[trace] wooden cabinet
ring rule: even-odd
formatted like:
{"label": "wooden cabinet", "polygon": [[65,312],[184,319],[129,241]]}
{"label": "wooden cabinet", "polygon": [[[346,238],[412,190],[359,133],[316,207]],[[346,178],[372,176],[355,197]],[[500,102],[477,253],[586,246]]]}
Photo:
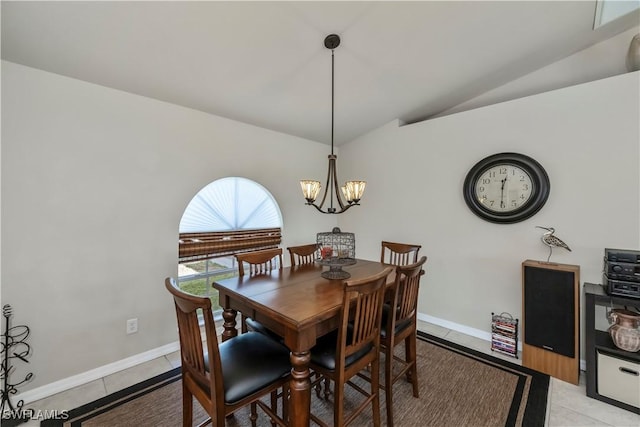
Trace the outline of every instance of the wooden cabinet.
{"label": "wooden cabinet", "polygon": [[598,389],[598,356],[602,362],[603,358],[616,358],[628,361],[633,365],[640,365],[640,353],[634,353],[622,350],[616,347],[608,332],[596,329],[596,306],[610,307],[614,305],[640,308],[640,299],[612,295],[608,295],[600,284],[584,283],[585,303],[584,317],[585,329],[586,375],[586,392],[588,396],[622,408],[640,414],[640,408],[631,405],[601,393]]}

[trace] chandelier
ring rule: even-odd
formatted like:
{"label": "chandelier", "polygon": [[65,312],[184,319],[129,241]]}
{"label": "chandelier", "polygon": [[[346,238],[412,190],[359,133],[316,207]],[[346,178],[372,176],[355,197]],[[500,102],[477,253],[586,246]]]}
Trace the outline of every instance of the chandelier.
{"label": "chandelier", "polygon": [[[313,206],[322,213],[329,214],[339,214],[344,212],[352,206],[357,205],[362,197],[366,185],[366,181],[347,181],[343,186],[339,187],[338,183],[336,165],[337,156],[334,153],[334,49],[340,45],[340,37],[334,33],[326,37],[324,41],[325,48],[331,49],[332,68],[331,81],[331,153],[328,157],[329,161],[327,177],[324,194],[319,205],[315,203],[322,187],[320,181],[310,180],[301,180],[300,182],[304,198],[306,199],[306,204]],[[328,201],[328,207],[323,210],[324,203]]]}

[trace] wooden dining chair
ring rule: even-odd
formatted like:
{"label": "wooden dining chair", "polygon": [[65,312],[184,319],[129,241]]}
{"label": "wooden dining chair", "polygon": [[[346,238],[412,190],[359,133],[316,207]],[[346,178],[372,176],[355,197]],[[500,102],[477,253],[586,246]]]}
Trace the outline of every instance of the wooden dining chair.
{"label": "wooden dining chair", "polygon": [[[235,255],[238,265],[238,272],[239,276],[245,276],[245,263],[248,265],[247,274],[251,276],[262,274],[267,274],[274,270],[282,270],[282,256],[283,252],[282,248],[274,248],[263,250],[243,253]],[[254,319],[252,319],[245,313],[241,313],[241,332],[245,333],[249,330],[262,333],[272,338],[279,338],[276,334]]]}
{"label": "wooden dining chair", "polygon": [[381,241],[381,262],[384,263],[394,265],[405,265],[418,262],[418,253],[421,248],[421,245]]}
{"label": "wooden dining chair", "polygon": [[[187,294],[179,288],[173,278],[166,278],[165,283],[166,289],[172,294],[176,310],[181,356],[183,415],[183,427],[192,426],[194,396],[211,418],[201,425],[211,424],[216,427],[225,427],[225,418],[239,409],[251,404],[251,425],[256,426],[258,406],[268,415],[272,423],[285,427],[285,421],[277,415],[277,398],[279,389],[287,386],[291,369],[288,348],[258,333],[252,332],[240,335],[219,343],[214,322],[210,298]],[[204,322],[205,341],[203,342],[199,311]],[[266,396],[271,396],[271,407],[259,399]]]}
{"label": "wooden dining chair", "polygon": [[[334,426],[339,427],[348,425],[371,404],[373,413],[373,422],[375,426],[380,426],[379,373],[380,327],[387,277],[393,271],[393,267],[387,267],[381,273],[365,278],[344,281],[343,303],[340,315],[340,321],[338,330],[320,338],[310,352],[310,366],[313,371],[321,376],[314,381],[313,388],[321,381],[331,380],[334,384]],[[344,385],[349,385],[365,396],[365,400],[346,417],[344,413]],[[370,393],[349,380],[360,371],[370,366],[372,378]],[[322,426],[328,425],[312,413],[310,419]]]}
{"label": "wooden dining chair", "polygon": [[316,243],[303,245],[287,247],[290,257],[291,262],[291,266],[307,264],[313,264],[317,256],[318,244]]}
{"label": "wooden dining chair", "polygon": [[[381,337],[381,350],[385,357],[385,381],[382,387],[385,391],[386,399],[387,426],[393,426],[393,405],[392,392],[393,384],[404,375],[412,385],[414,397],[419,397],[418,379],[416,358],[417,304],[420,280],[424,272],[423,267],[427,260],[427,256],[422,256],[418,262],[403,266],[396,266],[396,273],[392,301],[383,306]],[[404,341],[405,353],[404,359],[394,355],[394,347]],[[398,362],[402,367],[395,375],[393,370],[394,362]]]}

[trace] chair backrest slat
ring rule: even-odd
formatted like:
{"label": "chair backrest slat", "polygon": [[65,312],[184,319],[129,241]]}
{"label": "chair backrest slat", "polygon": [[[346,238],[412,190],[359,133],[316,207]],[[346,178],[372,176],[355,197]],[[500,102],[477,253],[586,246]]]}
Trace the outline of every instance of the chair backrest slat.
{"label": "chair backrest slat", "polygon": [[306,264],[313,264],[318,256],[317,257],[318,244],[316,243],[311,244],[296,246],[288,247],[287,250],[289,251],[291,263],[291,266]]}
{"label": "chair backrest slat", "polygon": [[417,263],[396,267],[395,291],[395,295],[394,299],[396,308],[395,313],[395,319],[396,323],[400,323],[416,315],[420,280],[424,273],[423,266],[427,262],[427,257],[423,256]]}
{"label": "chair backrest slat", "polygon": [[[344,300],[341,316],[341,327],[338,338],[342,355],[341,361],[368,345],[374,343],[379,339],[380,327],[385,288],[388,275],[393,272],[393,267],[388,267],[379,274],[363,279],[349,280],[344,283]],[[351,323],[351,334],[347,333],[349,323]],[[351,339],[347,342],[349,335]]]}
{"label": "chair backrest slat", "polygon": [[245,276],[245,270],[244,263],[249,264],[249,275],[265,274],[273,270],[280,269],[282,268],[282,248],[276,248],[244,253],[236,255],[238,266],[239,276]]}
{"label": "chair backrest slat", "polygon": [[418,262],[418,253],[422,245],[381,241],[381,262],[384,263],[394,265],[405,265]]}

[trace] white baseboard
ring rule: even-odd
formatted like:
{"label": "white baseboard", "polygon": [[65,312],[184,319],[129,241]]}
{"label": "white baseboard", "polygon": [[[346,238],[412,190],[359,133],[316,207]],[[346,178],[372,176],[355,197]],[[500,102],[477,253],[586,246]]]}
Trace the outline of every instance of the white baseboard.
{"label": "white baseboard", "polygon": [[[491,333],[486,331],[473,328],[460,324],[421,313],[417,313],[418,320],[434,324],[449,329],[468,335],[484,340],[490,343],[491,341]],[[584,359],[580,359],[579,369],[582,371],[586,371],[586,362]],[[522,342],[518,340],[518,350],[522,352]]]}
{"label": "white baseboard", "polygon": [[[490,342],[491,340],[491,333],[489,332],[473,328],[460,324],[443,319],[421,313],[418,313],[417,316],[418,320],[433,324],[449,329],[468,335]],[[519,349],[521,349],[521,346],[519,342]]]}
{"label": "white baseboard", "polygon": [[90,382],[132,367],[172,353],[179,350],[179,342],[177,341],[106,365],[42,386],[21,393],[15,397],[16,401],[23,400],[25,404],[30,403]]}

